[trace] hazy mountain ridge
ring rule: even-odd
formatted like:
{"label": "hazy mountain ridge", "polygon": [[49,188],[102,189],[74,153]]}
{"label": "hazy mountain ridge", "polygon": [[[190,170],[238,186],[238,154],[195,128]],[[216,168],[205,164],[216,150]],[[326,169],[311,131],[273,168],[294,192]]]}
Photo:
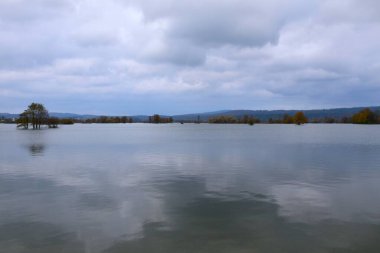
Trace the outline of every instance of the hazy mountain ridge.
{"label": "hazy mountain ridge", "polygon": [[215,117],[223,115],[236,117],[237,118],[243,117],[244,115],[253,116],[263,121],[267,121],[269,118],[276,119],[281,119],[285,114],[294,115],[298,111],[303,111],[307,117],[311,119],[334,118],[338,118],[349,117],[365,108],[369,108],[374,111],[380,111],[380,106],[372,106],[368,107],[363,107],[343,108],[323,109],[301,110],[229,110],[217,112],[177,115],[172,116],[175,121],[184,121],[197,120],[198,116],[201,121],[207,120],[211,117]]}

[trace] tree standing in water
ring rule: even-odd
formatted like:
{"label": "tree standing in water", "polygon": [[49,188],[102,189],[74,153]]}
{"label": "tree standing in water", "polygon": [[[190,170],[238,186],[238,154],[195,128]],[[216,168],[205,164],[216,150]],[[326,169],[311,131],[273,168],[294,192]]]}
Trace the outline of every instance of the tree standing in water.
{"label": "tree standing in water", "polygon": [[304,124],[308,122],[308,119],[307,118],[302,111],[300,111],[296,113],[293,118],[294,123],[298,125]]}
{"label": "tree standing in water", "polygon": [[33,103],[28,106],[28,107],[24,112],[20,114],[19,118],[17,121],[17,127],[22,127],[28,130],[30,123],[32,127],[34,129],[40,129],[42,124],[46,124],[49,122],[47,122],[49,117],[48,112],[44,106],[44,105],[37,103]]}
{"label": "tree standing in water", "polygon": [[353,123],[356,124],[374,124],[378,123],[377,120],[377,116],[373,111],[368,108],[366,108],[357,113],[353,115],[352,120]]}

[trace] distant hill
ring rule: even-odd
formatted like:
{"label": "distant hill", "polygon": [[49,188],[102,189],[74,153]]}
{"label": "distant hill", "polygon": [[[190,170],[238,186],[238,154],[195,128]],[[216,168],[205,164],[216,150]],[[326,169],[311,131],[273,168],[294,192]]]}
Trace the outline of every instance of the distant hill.
{"label": "distant hill", "polygon": [[[266,121],[271,118],[275,120],[276,119],[281,119],[285,114],[294,115],[298,110],[227,110],[223,111],[191,114],[177,115],[172,116],[175,121],[196,121],[199,115],[200,121],[206,121],[210,118],[224,115],[227,116],[232,116],[237,118],[241,118],[245,115],[256,117],[262,121]],[[350,117],[354,114],[367,107],[356,107],[354,108],[344,108],[324,109],[306,110],[302,110],[309,119],[314,119],[333,118],[340,119],[344,117]],[[371,106],[371,110],[380,112],[380,106]]]}
{"label": "distant hill", "polygon": [[82,119],[86,119],[99,117],[101,117],[97,115],[83,114],[79,114],[67,113],[49,112],[49,115],[53,117],[62,118]]}
{"label": "distant hill", "polygon": [[17,118],[18,116],[18,114],[3,113],[0,113],[0,118],[9,119]]}
{"label": "distant hill", "polygon": [[[262,121],[266,121],[271,118],[275,120],[276,119],[281,119],[285,114],[294,115],[298,110],[223,110],[221,111],[207,112],[199,113],[176,115],[172,115],[174,121],[181,122],[190,122],[197,121],[199,116],[200,121],[208,121],[209,118],[223,115],[228,116],[232,116],[237,118],[241,118],[245,115],[256,117]],[[354,114],[367,107],[355,107],[353,108],[344,108],[324,109],[306,110],[302,110],[309,119],[316,119],[333,118],[340,119],[344,117],[350,117]],[[55,117],[62,118],[84,119],[101,117],[100,115],[80,114],[51,112],[50,115]],[[144,122],[148,121],[149,116],[145,115],[135,115],[131,116],[134,122]],[[0,113],[0,118],[10,119],[11,118],[17,118],[19,114]],[[380,106],[370,106],[371,110],[376,111],[380,113]],[[165,117],[171,117],[169,116],[162,116]]]}

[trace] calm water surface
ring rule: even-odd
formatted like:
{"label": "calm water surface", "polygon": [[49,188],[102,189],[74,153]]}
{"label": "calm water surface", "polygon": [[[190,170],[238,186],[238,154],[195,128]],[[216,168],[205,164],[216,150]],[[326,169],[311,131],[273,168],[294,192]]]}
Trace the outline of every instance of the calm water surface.
{"label": "calm water surface", "polygon": [[85,125],[63,126],[58,129],[35,131],[16,130],[14,125],[0,125],[0,253],[79,253],[160,252],[164,253],[197,252],[237,253],[248,252],[267,253],[380,252],[380,126],[334,125],[307,125],[303,126],[283,125],[192,125],[111,124],[107,125]]}

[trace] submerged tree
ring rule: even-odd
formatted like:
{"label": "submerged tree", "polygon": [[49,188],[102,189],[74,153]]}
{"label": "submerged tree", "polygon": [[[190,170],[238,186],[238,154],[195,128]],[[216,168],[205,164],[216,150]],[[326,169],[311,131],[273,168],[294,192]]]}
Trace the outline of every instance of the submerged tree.
{"label": "submerged tree", "polygon": [[218,124],[233,124],[238,122],[238,121],[235,117],[227,115],[222,115],[220,116],[216,116],[211,118],[210,117],[208,121],[209,123]]}
{"label": "submerged tree", "polygon": [[283,122],[281,123],[288,124],[292,124],[294,121],[293,117],[287,114],[286,113],[283,117]]}
{"label": "submerged tree", "polygon": [[256,123],[260,123],[260,120],[250,115],[244,115],[243,117],[239,119],[239,123],[253,125]]}
{"label": "submerged tree", "polygon": [[26,109],[24,112],[20,114],[18,119],[16,120],[17,126],[18,127],[23,127],[24,129],[28,129],[29,127],[29,120],[30,116],[28,111]]}
{"label": "submerged tree", "polygon": [[375,113],[368,108],[367,108],[353,115],[352,119],[352,123],[357,124],[376,124],[377,122],[377,118]]}
{"label": "submerged tree", "polygon": [[49,128],[57,128],[59,123],[60,123],[60,120],[56,117],[49,117],[48,121],[47,122]]}
{"label": "submerged tree", "polygon": [[160,115],[156,114],[155,113],[152,117],[152,123],[160,123],[161,119]]}
{"label": "submerged tree", "polygon": [[298,125],[304,124],[308,122],[308,119],[307,118],[302,111],[300,111],[296,113],[293,118],[294,123]]}
{"label": "submerged tree", "polygon": [[149,116],[148,121],[150,123],[156,123],[154,124],[163,123],[173,123],[173,118],[171,117],[167,117],[161,116],[158,114],[154,114],[153,116]]}
{"label": "submerged tree", "polygon": [[28,129],[30,124],[31,125],[33,129],[40,129],[42,124],[43,125],[48,123],[48,121],[49,117],[48,112],[44,106],[44,105],[37,103],[33,103],[28,106],[28,108],[22,113],[21,113],[17,121],[17,127],[22,127],[26,129]]}

